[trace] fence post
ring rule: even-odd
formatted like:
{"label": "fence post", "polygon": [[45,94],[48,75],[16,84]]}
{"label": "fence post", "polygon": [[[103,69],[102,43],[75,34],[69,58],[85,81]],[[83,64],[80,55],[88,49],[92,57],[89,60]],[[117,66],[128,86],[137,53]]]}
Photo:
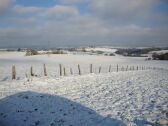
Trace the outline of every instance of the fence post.
{"label": "fence post", "polygon": [[99,73],[101,73],[101,65],[99,68]]}
{"label": "fence post", "polygon": [[30,71],[30,75],[33,76],[34,76],[33,71],[33,67],[31,65]]}
{"label": "fence post", "polygon": [[92,66],[92,64],[90,64],[90,73],[93,73]]}
{"label": "fence post", "polygon": [[73,75],[73,72],[71,67],[70,70],[71,75]]}
{"label": "fence post", "polygon": [[78,63],[78,67],[79,75],[81,75],[80,65]]}
{"label": "fence post", "polygon": [[15,65],[13,65],[12,68],[12,80],[16,79],[16,72]]}
{"label": "fence post", "polygon": [[66,76],[66,71],[65,67],[63,68],[64,72],[64,76]]}
{"label": "fence post", "polygon": [[128,71],[128,66],[127,64],[126,71]]}
{"label": "fence post", "polygon": [[117,73],[118,71],[118,63],[117,65]]}
{"label": "fence post", "polygon": [[111,72],[111,64],[109,67],[109,72]]}
{"label": "fence post", "polygon": [[138,67],[137,65],[137,69],[138,71]]}
{"label": "fence post", "polygon": [[60,76],[62,76],[62,66],[63,65],[59,64],[60,72]]}
{"label": "fence post", "polygon": [[46,65],[45,64],[43,65],[44,71],[44,76],[48,76],[47,75]]}

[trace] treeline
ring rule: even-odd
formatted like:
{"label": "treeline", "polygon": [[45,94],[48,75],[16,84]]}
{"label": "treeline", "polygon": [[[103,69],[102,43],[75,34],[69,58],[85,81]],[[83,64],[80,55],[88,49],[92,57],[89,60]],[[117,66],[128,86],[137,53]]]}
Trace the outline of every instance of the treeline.
{"label": "treeline", "polygon": [[153,59],[156,60],[168,60],[168,53],[162,54],[160,54],[154,53],[152,56]]}
{"label": "treeline", "polygon": [[159,48],[145,48],[141,49],[133,48],[130,48],[126,49],[119,49],[115,52],[118,54],[125,56],[135,56],[140,57],[144,54],[147,54],[151,51],[159,51],[163,49]]}

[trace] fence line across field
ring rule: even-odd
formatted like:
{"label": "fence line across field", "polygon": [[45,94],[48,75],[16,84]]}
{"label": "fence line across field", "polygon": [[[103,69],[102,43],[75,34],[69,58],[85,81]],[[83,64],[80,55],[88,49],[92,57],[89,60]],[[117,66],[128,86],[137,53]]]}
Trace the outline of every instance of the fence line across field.
{"label": "fence line across field", "polygon": [[[154,69],[158,69],[160,68],[145,66],[137,66],[139,65],[135,66],[135,65],[130,66],[126,65],[128,66],[122,66],[124,65],[119,66],[118,64],[115,66],[111,66],[113,65],[106,66],[106,72],[102,72],[102,66],[94,67],[94,65],[92,64],[90,64],[90,68],[88,70],[90,71],[86,72],[83,72],[79,63],[76,67],[77,69],[76,73],[75,70],[74,71],[72,67],[67,68],[69,67],[64,66],[61,64],[59,64],[59,71],[57,71],[59,76],[65,76],[76,75],[80,75],[90,73],[96,73],[94,74],[103,73],[117,72],[122,71],[134,71],[151,69],[156,70]],[[17,75],[17,69],[14,64],[12,67],[12,80],[15,80]],[[48,76],[49,74],[49,70],[48,72],[47,65],[45,64],[43,64],[43,74],[40,75],[43,76]],[[33,71],[34,69],[32,65],[30,68],[30,73],[26,73],[26,77],[28,77],[28,75],[33,76],[41,76],[37,74]]]}

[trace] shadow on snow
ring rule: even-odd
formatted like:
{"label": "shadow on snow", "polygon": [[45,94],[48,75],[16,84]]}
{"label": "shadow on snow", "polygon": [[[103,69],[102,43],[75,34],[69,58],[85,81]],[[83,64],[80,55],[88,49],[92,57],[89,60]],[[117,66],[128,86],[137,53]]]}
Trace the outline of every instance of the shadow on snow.
{"label": "shadow on snow", "polygon": [[110,116],[104,117],[96,113],[95,111],[80,104],[59,96],[46,94],[42,94],[33,92],[23,92],[5,98],[0,100],[0,126],[18,126],[16,125],[25,126],[126,126],[122,121],[118,120],[115,119]]}

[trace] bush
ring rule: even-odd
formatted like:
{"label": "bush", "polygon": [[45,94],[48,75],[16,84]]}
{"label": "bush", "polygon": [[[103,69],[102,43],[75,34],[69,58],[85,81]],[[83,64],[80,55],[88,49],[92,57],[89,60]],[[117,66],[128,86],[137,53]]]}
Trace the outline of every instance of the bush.
{"label": "bush", "polygon": [[87,52],[85,48],[83,48],[82,47],[81,52]]}
{"label": "bush", "polygon": [[75,48],[69,48],[68,51],[73,52],[78,50]]}
{"label": "bush", "polygon": [[38,55],[38,52],[35,50],[31,49],[27,49],[26,54],[26,56],[37,55]]}
{"label": "bush", "polygon": [[56,51],[52,51],[51,54],[66,54],[64,51],[60,50],[54,50]]}
{"label": "bush", "polygon": [[111,53],[110,52],[109,56],[115,56],[115,54]]}

